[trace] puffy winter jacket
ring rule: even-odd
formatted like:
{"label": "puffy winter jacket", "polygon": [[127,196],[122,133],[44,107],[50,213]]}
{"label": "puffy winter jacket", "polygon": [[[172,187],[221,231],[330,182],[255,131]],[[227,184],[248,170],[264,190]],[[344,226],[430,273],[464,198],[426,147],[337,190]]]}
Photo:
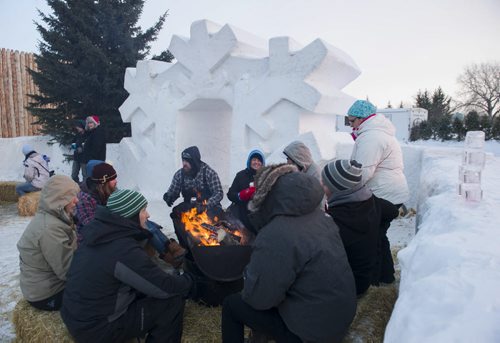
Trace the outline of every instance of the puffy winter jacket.
{"label": "puffy winter jacket", "polygon": [[409,191],[406,179],[404,173],[403,158],[400,145],[395,136],[395,129],[392,123],[383,115],[377,114],[363,122],[359,127],[351,159],[355,160],[361,163],[363,167],[362,179],[377,197],[387,200],[394,204],[401,204],[408,200],[409,196]]}
{"label": "puffy winter jacket", "polygon": [[72,217],[65,212],[64,207],[76,196],[79,189],[78,185],[68,177],[61,175],[56,175],[48,181],[42,191],[37,212],[35,216],[23,233],[17,244],[20,256],[20,285],[22,293],[27,300],[34,302],[44,300],[61,291],[65,286],[66,277],[76,245],[76,236]]}
{"label": "puffy winter jacket", "polygon": [[50,176],[49,173],[49,168],[48,164],[45,160],[42,155],[33,151],[28,155],[23,163],[25,168],[24,171],[24,179],[28,182],[30,182],[33,186],[41,189],[45,184],[48,180]]}
{"label": "puffy winter jacket", "polygon": [[186,295],[191,290],[192,280],[188,275],[177,276],[166,274],[150,259],[140,243],[151,236],[150,232],[140,228],[138,223],[112,213],[106,207],[98,206],[95,215],[95,219],[88,224],[83,231],[83,243],[75,253],[67,278],[67,284],[64,294],[61,315],[71,334],[75,336],[79,341],[87,341],[89,337],[94,337],[109,324],[126,312],[130,304],[142,295],[156,298],[165,299],[173,296]]}
{"label": "puffy winter jacket", "polygon": [[[268,173],[264,171],[256,176],[257,191],[248,208],[255,212],[249,215],[259,232],[256,238],[251,259],[245,271],[244,289],[241,296],[249,305],[258,310],[277,308],[288,329],[305,341],[316,342],[340,342],[353,319],[356,308],[356,294],[353,276],[337,227],[331,218],[318,208],[323,196],[321,185],[317,179],[303,173],[286,171],[291,165],[285,165]],[[260,179],[264,175],[269,182]],[[281,176],[282,172],[289,172]]]}

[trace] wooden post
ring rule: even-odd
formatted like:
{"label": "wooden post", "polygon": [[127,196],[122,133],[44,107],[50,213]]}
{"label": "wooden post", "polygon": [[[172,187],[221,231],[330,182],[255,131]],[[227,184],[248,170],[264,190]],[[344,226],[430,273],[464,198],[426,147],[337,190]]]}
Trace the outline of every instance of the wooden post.
{"label": "wooden post", "polygon": [[23,102],[24,94],[24,89],[22,80],[21,59],[21,55],[17,50],[14,55],[15,66],[16,76],[15,80],[16,86],[16,91],[15,95],[16,101],[16,106],[17,128],[18,129],[17,134],[20,136],[26,136],[25,127],[25,118]]}
{"label": "wooden post", "polygon": [[[0,79],[0,137],[4,137],[4,131],[3,133],[4,127],[3,122],[5,114],[5,108],[3,103],[4,93],[3,79],[4,78]],[[0,51],[0,75],[3,75],[3,66],[4,62],[3,61],[3,56],[4,50],[3,47]]]}

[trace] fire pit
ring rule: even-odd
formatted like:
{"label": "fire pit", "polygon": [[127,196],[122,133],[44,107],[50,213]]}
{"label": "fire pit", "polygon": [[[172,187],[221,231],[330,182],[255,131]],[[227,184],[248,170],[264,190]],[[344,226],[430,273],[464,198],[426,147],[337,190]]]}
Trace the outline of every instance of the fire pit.
{"label": "fire pit", "polygon": [[212,306],[220,305],[227,295],[240,291],[243,286],[243,271],[250,259],[252,248],[248,243],[253,237],[243,226],[240,222],[232,218],[230,214],[224,214],[224,221],[216,217],[211,218],[205,210],[199,213],[196,206],[183,209],[184,211],[172,216],[175,230],[181,245],[189,251],[185,265],[186,271],[191,272],[206,281],[200,295],[200,302]]}

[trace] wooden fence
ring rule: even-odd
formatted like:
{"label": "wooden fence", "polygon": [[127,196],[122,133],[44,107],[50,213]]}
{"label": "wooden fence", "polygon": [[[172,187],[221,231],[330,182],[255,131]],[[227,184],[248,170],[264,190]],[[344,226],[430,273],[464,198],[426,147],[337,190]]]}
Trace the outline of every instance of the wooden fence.
{"label": "wooden fence", "polygon": [[38,135],[39,125],[33,125],[35,119],[32,115],[26,108],[30,100],[28,94],[39,94],[39,90],[34,83],[30,74],[28,73],[27,68],[38,70],[34,60],[34,55],[30,53],[20,52],[2,48],[0,51],[0,137],[10,137]]}

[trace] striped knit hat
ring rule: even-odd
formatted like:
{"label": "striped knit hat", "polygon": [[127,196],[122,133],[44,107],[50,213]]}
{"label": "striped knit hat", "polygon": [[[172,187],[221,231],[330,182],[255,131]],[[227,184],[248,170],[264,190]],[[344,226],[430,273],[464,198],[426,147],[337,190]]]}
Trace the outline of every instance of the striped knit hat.
{"label": "striped knit hat", "polygon": [[113,213],[126,218],[130,218],[137,214],[143,208],[147,205],[147,201],[143,195],[135,191],[126,189],[121,189],[113,192],[108,199],[106,207]]}
{"label": "striped knit hat", "polygon": [[341,191],[354,188],[360,184],[362,180],[362,165],[354,160],[344,160],[338,159],[329,162],[322,170],[322,183],[329,188],[332,192]]}

